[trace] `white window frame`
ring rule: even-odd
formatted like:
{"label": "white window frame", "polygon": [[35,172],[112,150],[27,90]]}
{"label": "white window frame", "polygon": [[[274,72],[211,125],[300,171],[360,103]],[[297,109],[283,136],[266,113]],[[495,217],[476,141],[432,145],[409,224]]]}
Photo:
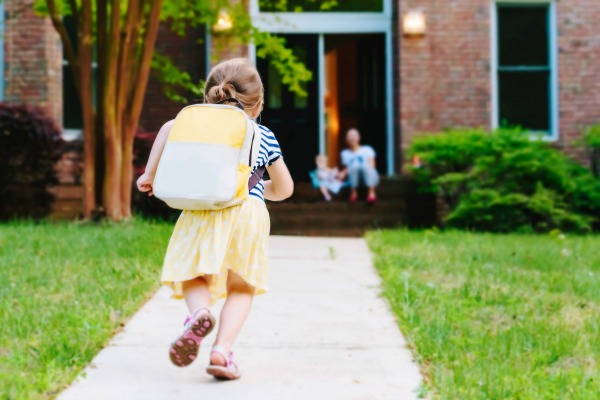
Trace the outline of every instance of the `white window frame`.
{"label": "white window frame", "polygon": [[[394,114],[393,93],[393,57],[392,34],[392,0],[383,0],[383,10],[379,12],[260,12],[258,0],[250,0],[249,9],[253,24],[259,29],[268,32],[286,34],[318,34],[319,58],[318,62],[319,92],[319,149],[320,153],[325,153],[325,128],[324,95],[325,91],[324,50],[324,34],[332,34],[384,33],[385,37],[386,116],[386,141],[387,175],[395,175],[393,119]],[[254,46],[250,44],[249,51],[249,58],[255,61],[256,53]]]}
{"label": "white window frame", "polygon": [[5,63],[4,47],[5,25],[5,12],[4,1],[0,5],[0,101],[4,101],[4,97]]}
{"label": "white window frame", "polygon": [[[491,123],[492,129],[496,129],[500,126],[499,115],[499,94],[498,71],[499,64],[498,55],[498,20],[497,7],[499,4],[532,5],[548,5],[549,9],[549,28],[550,85],[550,131],[543,135],[543,140],[553,142],[558,140],[560,136],[559,115],[558,56],[558,44],[557,40],[558,34],[556,11],[556,4],[554,0],[493,0],[491,3],[491,19],[490,27],[491,49],[491,90],[492,94],[491,105]],[[535,138],[540,138],[536,134]]]}

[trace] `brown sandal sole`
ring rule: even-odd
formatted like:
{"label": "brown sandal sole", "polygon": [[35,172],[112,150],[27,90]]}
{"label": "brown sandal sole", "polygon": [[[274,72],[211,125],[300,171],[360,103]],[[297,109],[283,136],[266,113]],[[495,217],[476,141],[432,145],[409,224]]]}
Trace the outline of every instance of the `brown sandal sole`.
{"label": "brown sandal sole", "polygon": [[195,321],[194,321],[189,329],[185,330],[181,336],[171,344],[169,354],[171,362],[176,366],[183,367],[190,365],[196,358],[203,338],[207,336],[213,329],[216,323],[215,317],[209,313],[204,313]]}
{"label": "brown sandal sole", "polygon": [[207,373],[211,375],[218,380],[235,380],[241,378],[241,371],[237,371],[237,374],[233,373],[224,366],[210,365],[206,370]]}

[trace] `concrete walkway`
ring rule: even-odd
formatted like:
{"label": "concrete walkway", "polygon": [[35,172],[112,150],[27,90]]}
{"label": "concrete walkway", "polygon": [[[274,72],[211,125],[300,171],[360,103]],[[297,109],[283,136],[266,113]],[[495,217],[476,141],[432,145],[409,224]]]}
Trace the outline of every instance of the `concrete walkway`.
{"label": "concrete walkway", "polygon": [[287,400],[338,399],[399,400],[416,399],[421,378],[385,300],[379,296],[380,281],[373,268],[366,243],[361,239],[271,237],[269,293],[256,299],[254,308],[234,350],[238,361],[245,373],[241,380],[233,382],[216,382],[204,372],[216,329],[205,342],[198,360],[188,368],[181,369],[171,365],[168,358],[168,344],[180,333],[186,313],[184,302],[169,299],[169,290],[163,288],[135,315],[121,332],[96,357],[78,380],[59,396],[59,400],[119,400],[234,399]]}

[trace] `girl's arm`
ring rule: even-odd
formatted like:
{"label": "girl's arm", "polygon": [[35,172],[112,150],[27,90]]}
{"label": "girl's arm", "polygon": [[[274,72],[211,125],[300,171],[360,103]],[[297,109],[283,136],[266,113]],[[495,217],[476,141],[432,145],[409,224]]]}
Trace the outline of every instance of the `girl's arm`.
{"label": "girl's arm", "polygon": [[294,187],[294,183],[289,171],[282,158],[280,158],[268,167],[267,170],[271,179],[268,181],[264,182],[265,189],[264,192],[264,196],[267,200],[276,201],[284,200],[290,197],[293,193]]}
{"label": "girl's arm", "polygon": [[144,174],[137,180],[138,189],[143,192],[148,192],[149,195],[153,195],[153,183],[158,164],[163,151],[171,129],[175,120],[171,120],[163,125],[158,134],[153,144]]}

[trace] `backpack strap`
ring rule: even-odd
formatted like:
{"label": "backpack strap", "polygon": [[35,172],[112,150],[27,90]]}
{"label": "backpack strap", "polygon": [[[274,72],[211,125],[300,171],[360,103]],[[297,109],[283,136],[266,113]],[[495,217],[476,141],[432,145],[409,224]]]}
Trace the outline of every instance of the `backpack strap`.
{"label": "backpack strap", "polygon": [[249,192],[253,188],[260,182],[263,177],[265,170],[266,170],[265,166],[260,166],[262,167],[257,168],[254,173],[250,176],[248,183],[248,188]]}
{"label": "backpack strap", "polygon": [[[250,177],[248,183],[248,189],[249,191],[257,185],[263,177],[264,173],[266,169],[264,165],[260,167],[258,167]],[[249,166],[252,167],[252,160],[254,140],[256,134],[256,130],[259,129],[256,123],[252,122],[254,131],[252,139],[249,157]],[[259,145],[261,144],[257,143]]]}

